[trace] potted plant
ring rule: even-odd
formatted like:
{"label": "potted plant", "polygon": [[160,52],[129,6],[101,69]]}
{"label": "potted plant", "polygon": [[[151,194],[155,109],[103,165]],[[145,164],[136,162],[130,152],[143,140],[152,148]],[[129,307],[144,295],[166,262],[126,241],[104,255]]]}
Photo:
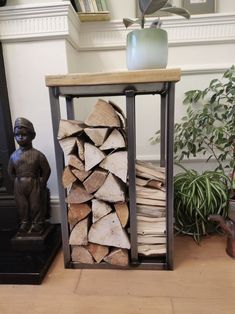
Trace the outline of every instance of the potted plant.
{"label": "potted plant", "polygon": [[198,244],[200,241],[201,237],[214,232],[218,230],[218,229],[214,222],[207,219],[211,215],[220,215],[223,217],[227,217],[228,187],[229,178],[220,172],[212,171],[206,171],[201,174],[194,170],[188,170],[181,166],[185,170],[181,173],[177,174],[174,178],[174,207],[175,229],[180,233],[192,236]]}
{"label": "potted plant", "polygon": [[192,90],[185,93],[184,103],[188,104],[187,115],[182,118],[181,122],[175,124],[174,144],[175,158],[181,160],[186,157],[189,158],[190,156],[197,157],[199,154],[207,156],[207,162],[212,158],[217,162],[217,166],[215,170],[220,171],[225,175],[230,176],[230,196],[234,197],[235,169],[235,83],[235,65],[223,73],[222,80],[217,79],[213,79],[205,90]]}
{"label": "potted plant", "polygon": [[127,40],[126,54],[127,60],[127,68],[130,70],[136,70],[152,68],[164,68],[167,66],[168,54],[168,39],[167,32],[161,28],[161,22],[159,17],[152,22],[150,28],[145,28],[146,21],[145,16],[158,12],[166,12],[180,15],[186,18],[190,18],[189,12],[185,9],[173,6],[166,0],[138,0],[138,4],[140,9],[141,17],[137,19],[133,20],[126,18],[123,19],[123,23],[127,28],[135,23],[140,25],[141,29],[134,30],[127,34]]}
{"label": "potted plant", "polygon": [[[235,216],[232,211],[231,202],[234,198],[235,178],[235,102],[235,66],[233,66],[223,73],[222,79],[214,79],[209,83],[208,87],[203,90],[191,90],[185,93],[184,103],[188,105],[186,115],[182,118],[180,122],[175,124],[174,143],[175,160],[181,161],[186,158],[200,156],[206,156],[206,162],[212,158],[218,163],[214,172],[222,175],[221,179],[227,177],[225,181],[227,186],[223,188],[227,196],[227,207],[220,214],[226,218],[229,210],[229,217],[233,219]],[[180,195],[182,196],[182,203],[185,196],[183,192],[183,194],[175,194],[175,213],[182,219],[179,213],[181,209],[181,207],[177,205],[179,201]],[[151,141],[155,142],[159,141],[160,132],[157,131]],[[178,192],[179,186],[183,182],[176,180],[175,188]],[[199,193],[200,186],[196,185],[194,193],[191,189],[192,194]],[[206,204],[207,204],[209,195],[204,195]],[[182,206],[182,216],[184,214],[185,208]],[[224,198],[224,194],[221,189],[221,198]],[[207,215],[212,214],[205,209]],[[204,177],[204,174],[198,174],[198,176]],[[204,187],[209,189],[209,184]],[[195,185],[192,182],[191,188]],[[195,206],[194,211],[198,210]]]}

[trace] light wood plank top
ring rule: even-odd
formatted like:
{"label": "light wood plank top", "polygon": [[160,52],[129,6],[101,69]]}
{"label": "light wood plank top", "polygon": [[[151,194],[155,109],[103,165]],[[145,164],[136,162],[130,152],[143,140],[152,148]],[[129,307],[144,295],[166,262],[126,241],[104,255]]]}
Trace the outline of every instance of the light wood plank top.
{"label": "light wood plank top", "polygon": [[46,86],[50,87],[63,86],[73,86],[96,85],[103,85],[137,83],[165,82],[175,82],[180,81],[181,71],[178,67],[174,69],[161,69],[130,71],[115,72],[85,73],[61,75],[52,75],[46,76]]}

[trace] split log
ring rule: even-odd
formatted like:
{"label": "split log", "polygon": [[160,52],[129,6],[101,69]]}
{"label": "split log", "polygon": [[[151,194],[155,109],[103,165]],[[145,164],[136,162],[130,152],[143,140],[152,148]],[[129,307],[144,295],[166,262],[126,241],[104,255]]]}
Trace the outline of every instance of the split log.
{"label": "split log", "polygon": [[91,211],[91,207],[86,203],[81,203],[83,204],[69,204],[68,217],[68,221],[71,227],[72,227],[80,221],[87,217]]}
{"label": "split log", "polygon": [[97,221],[96,223],[92,224],[88,234],[88,241],[94,243],[110,246],[114,246],[114,247],[130,249],[130,242],[128,236],[126,232],[122,227],[116,213],[111,213]]}
{"label": "split log", "polygon": [[76,137],[70,137],[66,138],[59,140],[59,143],[62,149],[64,154],[65,164],[67,164],[68,160],[68,155],[74,153],[76,153],[77,150],[76,139],[77,141]]}
{"label": "split log", "polygon": [[147,235],[142,235],[138,234],[137,236],[137,240],[138,244],[165,244],[166,242],[166,236]]}
{"label": "split log", "polygon": [[113,249],[111,253],[107,256],[104,259],[104,261],[112,265],[121,266],[128,266],[129,262],[128,255],[128,251],[123,249]]}
{"label": "split log", "polygon": [[109,252],[109,248],[108,246],[98,245],[100,244],[89,243],[86,247],[97,263],[100,263],[103,259]]}
{"label": "split log", "polygon": [[136,185],[142,186],[145,187],[150,187],[155,188],[160,190],[165,191],[164,183],[161,181],[154,179],[144,179],[137,177],[136,178]]}
{"label": "split log", "polygon": [[74,175],[79,179],[79,181],[83,182],[91,173],[91,171],[82,171],[77,169],[73,169],[71,170]]}
{"label": "split log", "polygon": [[73,120],[67,120],[61,119],[59,125],[58,135],[58,139],[61,139],[72,136],[73,135],[82,131],[83,131],[84,127],[85,127],[84,123],[79,121]]}
{"label": "split log", "polygon": [[87,135],[92,141],[95,145],[96,146],[100,146],[102,145],[104,141],[107,136],[107,135],[109,128],[87,128],[84,130]]}
{"label": "split log", "polygon": [[120,122],[119,117],[113,107],[107,102],[105,100],[99,99],[95,106],[94,106],[93,110],[86,120],[85,119],[85,124],[89,126],[96,127],[102,127],[100,126],[109,127],[119,127],[121,126]]}
{"label": "split log", "polygon": [[80,184],[78,183],[74,183],[72,186],[71,190],[69,192],[67,199],[66,198],[67,203],[83,203],[88,201],[94,197],[86,191],[84,187]]}
{"label": "split log", "polygon": [[114,204],[115,210],[122,226],[124,228],[126,227],[129,217],[129,210],[127,204],[122,202],[123,203],[118,203]]}
{"label": "split log", "polygon": [[124,113],[121,108],[112,101],[109,100],[109,102],[117,113],[122,117],[122,123],[121,123],[123,128],[124,127],[125,127],[127,123],[126,122],[127,118],[126,120],[126,115]]}
{"label": "split log", "polygon": [[73,262],[83,263],[88,264],[94,264],[94,261],[92,256],[88,250],[85,247],[81,246],[75,246],[73,247],[72,248],[72,252],[71,257]]}
{"label": "split log", "polygon": [[166,212],[165,207],[159,207],[148,205],[142,205],[138,204],[136,208],[137,214],[140,215],[150,217],[165,217]]}
{"label": "split log", "polygon": [[87,245],[88,243],[88,218],[85,218],[76,224],[72,230],[69,239],[69,244],[72,245]]}
{"label": "split log", "polygon": [[151,188],[145,187],[141,187],[137,185],[136,186],[136,193],[137,197],[146,198],[156,200],[165,200],[166,198],[166,193],[163,191]]}
{"label": "split log", "polygon": [[166,245],[164,244],[160,244],[158,245],[138,245],[138,253],[146,256],[153,255],[159,255],[166,254]]}
{"label": "split log", "polygon": [[109,155],[100,163],[100,167],[105,169],[109,171],[115,175],[119,178],[125,183],[126,183],[127,179],[127,152],[125,151],[120,151]]}
{"label": "split log", "polygon": [[87,171],[91,169],[102,161],[106,156],[106,155],[95,146],[89,143],[85,143],[84,145],[85,151],[85,155],[84,153],[85,159],[85,170]]}
{"label": "split log", "polygon": [[101,169],[98,169],[93,172],[92,173],[83,183],[83,184],[85,188],[88,193],[93,193],[99,189],[103,184],[106,178],[108,173],[105,171]]}
{"label": "split log", "polygon": [[112,210],[111,206],[108,204],[106,202],[95,199],[93,199],[92,202],[92,222],[94,223],[103,217],[109,214]]}
{"label": "split log", "polygon": [[71,183],[74,183],[77,179],[73,174],[70,169],[69,167],[65,167],[64,171],[63,172],[62,179],[62,183],[65,189],[66,188],[67,188],[73,184]]}
{"label": "split log", "polygon": [[165,182],[165,168],[159,167],[157,167],[149,163],[138,161],[136,161],[136,175],[140,177],[151,179],[156,179]]}
{"label": "split log", "polygon": [[114,129],[109,136],[105,141],[100,147],[101,150],[105,150],[121,148],[125,148],[126,146],[125,140],[124,139],[121,133],[116,129]]}
{"label": "split log", "polygon": [[85,157],[84,156],[84,142],[82,138],[80,137],[78,137],[77,140],[76,144],[77,144],[78,151],[78,155],[81,160],[84,161]]}
{"label": "split log", "polygon": [[83,163],[76,155],[72,154],[71,154],[67,157],[69,157],[68,161],[68,165],[69,165],[81,171],[84,171],[85,167]]}
{"label": "split log", "polygon": [[162,200],[158,200],[145,198],[141,197],[136,197],[136,202],[137,204],[148,205],[152,205],[164,207],[166,206],[166,202]]}
{"label": "split log", "polygon": [[103,185],[98,190],[94,195],[97,198],[101,200],[107,201],[113,203],[120,202],[124,202],[125,200],[125,195],[124,190],[122,186],[118,180],[110,173],[109,173]]}
{"label": "split log", "polygon": [[147,235],[164,235],[166,231],[166,219],[164,218],[149,218],[141,216],[137,216],[137,232],[138,234]]}

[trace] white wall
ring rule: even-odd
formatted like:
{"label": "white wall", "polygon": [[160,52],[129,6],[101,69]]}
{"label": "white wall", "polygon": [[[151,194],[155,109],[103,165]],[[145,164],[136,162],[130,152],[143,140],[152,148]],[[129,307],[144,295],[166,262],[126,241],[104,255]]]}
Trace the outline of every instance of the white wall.
{"label": "white wall", "polygon": [[[112,21],[108,22],[88,23],[80,23],[77,16],[66,1],[43,1],[9,0],[7,6],[0,8],[0,36],[3,46],[11,110],[13,120],[18,116],[28,117],[34,123],[37,133],[34,146],[45,153],[52,167],[52,174],[49,181],[54,209],[53,219],[58,219],[58,194],[52,131],[48,90],[44,82],[45,75],[52,74],[64,74],[70,72],[98,72],[126,70],[125,55],[125,40],[127,32],[121,22],[122,16],[135,17],[135,1],[110,0],[110,5]],[[184,92],[193,88],[204,88],[211,78],[220,76],[224,69],[234,63],[235,33],[235,14],[224,14],[211,17],[193,17],[188,21],[174,17],[164,19],[164,27],[168,30],[170,47],[169,54],[169,67],[182,67],[182,79],[176,86],[176,120],[180,119],[185,109],[182,102]],[[150,145],[148,140],[159,126],[159,108],[154,97],[137,97],[137,151],[140,158],[156,158],[159,152],[156,146]],[[78,106],[78,118],[84,120],[94,102],[93,98],[88,100],[88,106],[83,106],[82,100]],[[228,0],[220,2],[220,9],[222,13],[228,9],[235,12],[235,1],[228,6]],[[125,99],[115,98],[116,103],[125,109]],[[195,161],[192,166],[202,168],[202,161]]]}
{"label": "white wall", "polygon": [[16,5],[33,4],[48,3],[55,2],[64,1],[62,0],[33,0],[35,1],[29,0],[7,0],[7,5],[15,6]]}

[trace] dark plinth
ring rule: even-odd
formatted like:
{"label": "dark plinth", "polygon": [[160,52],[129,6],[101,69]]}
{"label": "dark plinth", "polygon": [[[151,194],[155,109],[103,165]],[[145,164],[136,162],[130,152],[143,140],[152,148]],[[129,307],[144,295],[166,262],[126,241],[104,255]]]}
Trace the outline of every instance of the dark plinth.
{"label": "dark plinth", "polygon": [[0,232],[2,231],[6,231],[13,230],[17,228],[17,211],[15,202],[14,197],[13,195],[8,195],[0,194]]}
{"label": "dark plinth", "polygon": [[54,225],[50,224],[48,224],[43,232],[40,234],[31,235],[27,234],[23,234],[19,235],[18,232],[11,240],[11,245],[12,249],[18,250],[29,251],[38,251],[45,250],[47,246],[47,238],[50,237],[50,233],[54,231]]}
{"label": "dark plinth", "polygon": [[24,250],[14,247],[11,242],[14,236],[14,232],[0,232],[0,284],[40,284],[47,272],[57,252],[61,245],[61,232],[60,225],[53,225],[52,229],[49,233],[45,239],[42,250],[42,243],[40,246],[40,250],[33,250],[29,248]]}

